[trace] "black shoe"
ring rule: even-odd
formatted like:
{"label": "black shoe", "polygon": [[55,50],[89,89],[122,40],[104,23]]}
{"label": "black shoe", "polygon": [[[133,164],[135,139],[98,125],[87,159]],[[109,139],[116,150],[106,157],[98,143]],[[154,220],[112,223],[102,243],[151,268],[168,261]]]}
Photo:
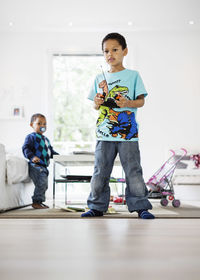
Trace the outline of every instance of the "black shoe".
{"label": "black shoe", "polygon": [[154,215],[149,212],[147,211],[149,210],[139,210],[138,212],[137,210],[138,216],[139,218],[144,219],[153,219],[156,217]]}
{"label": "black shoe", "polygon": [[103,212],[97,210],[91,209],[90,210],[82,214],[81,213],[81,217],[98,217],[103,216]]}

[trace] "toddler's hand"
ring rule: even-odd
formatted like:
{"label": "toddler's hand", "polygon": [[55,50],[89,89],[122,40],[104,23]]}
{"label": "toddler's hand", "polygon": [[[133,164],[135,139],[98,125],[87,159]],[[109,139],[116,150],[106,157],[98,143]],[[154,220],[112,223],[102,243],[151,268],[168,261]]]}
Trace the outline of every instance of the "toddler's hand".
{"label": "toddler's hand", "polygon": [[37,163],[41,161],[40,160],[36,155],[32,160],[33,163]]}
{"label": "toddler's hand", "polygon": [[99,106],[103,104],[104,102],[104,100],[101,96],[100,98],[101,94],[99,93],[97,93],[94,99],[94,101],[95,105]]}
{"label": "toddler's hand", "polygon": [[127,107],[128,107],[128,102],[129,100],[123,96],[121,97],[120,97],[118,101],[116,99],[116,103],[120,108]]}

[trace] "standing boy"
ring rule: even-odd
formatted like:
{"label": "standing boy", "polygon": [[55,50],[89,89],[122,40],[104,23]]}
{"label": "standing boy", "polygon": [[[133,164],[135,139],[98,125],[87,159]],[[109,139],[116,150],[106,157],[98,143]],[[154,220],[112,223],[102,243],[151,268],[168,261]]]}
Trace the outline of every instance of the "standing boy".
{"label": "standing boy", "polygon": [[32,207],[36,209],[45,209],[49,207],[43,203],[45,200],[45,193],[48,187],[48,178],[49,172],[47,168],[50,162],[50,158],[52,158],[54,154],[59,154],[54,151],[47,137],[42,134],[46,131],[46,119],[44,115],[37,113],[39,114],[35,114],[31,117],[30,126],[33,128],[34,132],[26,136],[24,144],[22,148],[24,156],[29,160],[29,175],[33,182],[35,186],[34,193],[32,197],[33,204],[32,202]]}
{"label": "standing boy", "polygon": [[96,77],[93,87],[88,98],[94,101],[94,108],[99,111],[99,117],[97,121],[97,130],[96,128],[97,141],[95,153],[95,163],[93,176],[91,182],[91,191],[87,202],[90,210],[80,215],[83,217],[94,217],[103,216],[103,213],[107,211],[110,199],[110,192],[109,181],[116,156],[119,153],[120,160],[125,173],[126,185],[126,200],[129,212],[138,212],[138,217],[144,219],[152,219],[155,217],[147,210],[153,208],[148,199],[148,192],[142,174],[142,168],[140,164],[140,153],[138,145],[138,125],[136,121],[137,108],[144,106],[144,98],[147,94],[141,78],[138,72],[126,69],[123,65],[123,58],[127,55],[128,51],[125,38],[121,35],[117,33],[110,33],[102,40],[102,48],[104,57],[110,68],[109,71]]}

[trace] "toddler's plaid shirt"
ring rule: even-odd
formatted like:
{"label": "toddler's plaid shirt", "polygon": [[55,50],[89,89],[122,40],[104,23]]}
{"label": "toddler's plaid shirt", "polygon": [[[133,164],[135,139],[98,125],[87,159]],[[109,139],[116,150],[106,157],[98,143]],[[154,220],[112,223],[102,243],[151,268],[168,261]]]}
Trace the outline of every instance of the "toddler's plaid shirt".
{"label": "toddler's plaid shirt", "polygon": [[38,156],[36,157],[40,158],[40,162],[36,164],[41,165],[46,167],[48,166],[50,162],[50,158],[52,158],[54,154],[59,154],[53,150],[53,148],[50,143],[49,139],[43,135],[34,132],[26,136],[25,142],[22,148],[24,156],[30,160],[31,162],[33,158],[33,157]]}

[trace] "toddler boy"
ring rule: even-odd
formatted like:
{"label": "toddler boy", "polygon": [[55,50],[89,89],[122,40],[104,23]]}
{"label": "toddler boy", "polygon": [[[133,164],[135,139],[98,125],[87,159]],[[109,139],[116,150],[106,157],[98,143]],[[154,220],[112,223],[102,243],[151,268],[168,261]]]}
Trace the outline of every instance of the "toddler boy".
{"label": "toddler boy", "polygon": [[50,162],[50,158],[52,158],[54,154],[59,154],[54,151],[52,147],[48,138],[43,135],[46,130],[46,119],[44,115],[37,113],[31,117],[30,125],[34,131],[26,136],[24,144],[22,148],[24,156],[29,160],[29,175],[33,182],[35,186],[34,193],[32,197],[32,207],[36,209],[45,209],[50,207],[43,203],[45,200],[45,193],[48,187],[48,178],[49,172],[47,168]]}

